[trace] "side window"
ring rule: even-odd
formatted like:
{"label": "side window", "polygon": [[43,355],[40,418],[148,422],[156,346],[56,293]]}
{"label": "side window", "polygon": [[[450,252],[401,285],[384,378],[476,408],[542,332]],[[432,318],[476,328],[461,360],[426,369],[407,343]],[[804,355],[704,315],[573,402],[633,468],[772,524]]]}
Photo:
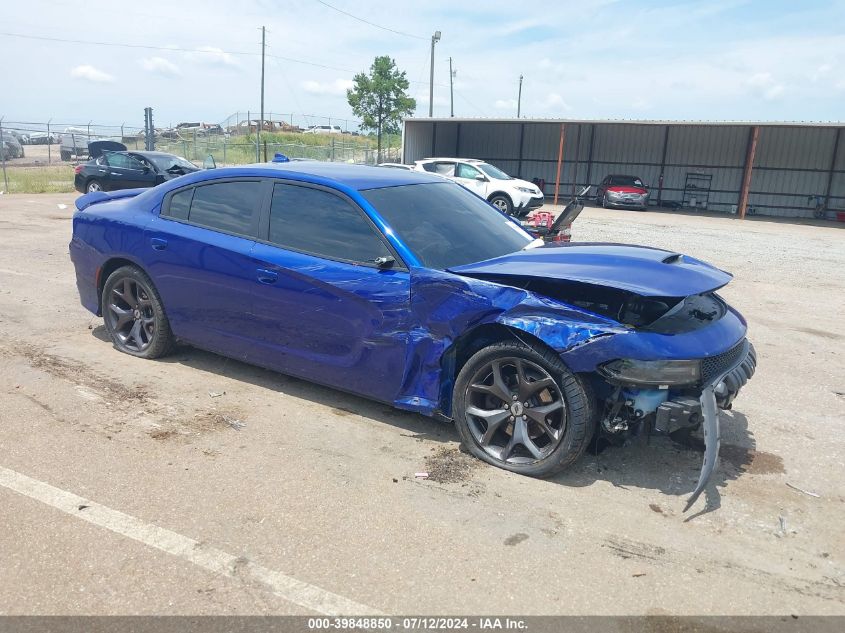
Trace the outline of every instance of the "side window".
{"label": "side window", "polygon": [[139,161],[125,154],[117,153],[106,154],[106,159],[110,167],[138,170],[141,170],[145,167]]}
{"label": "side window", "polygon": [[457,177],[459,178],[474,179],[482,173],[474,167],[470,165],[459,163],[457,166]]}
{"label": "side window", "polygon": [[326,191],[293,185],[275,184],[270,211],[269,241],[281,247],[327,258],[363,263],[368,263],[379,257],[391,255],[389,251],[377,234],[375,229],[359,210],[342,198]]}
{"label": "side window", "polygon": [[180,191],[174,194],[170,199],[168,210],[168,215],[171,217],[184,220],[188,219],[191,202],[195,188],[191,188]]}
{"label": "side window", "polygon": [[451,177],[455,176],[455,163],[438,162],[440,163],[435,163],[435,167],[434,172],[442,176]]}
{"label": "side window", "polygon": [[227,182],[198,186],[194,190],[188,217],[190,222],[206,227],[230,233],[249,235],[254,235],[254,220],[257,216],[261,195],[261,181],[246,181],[244,182]]}

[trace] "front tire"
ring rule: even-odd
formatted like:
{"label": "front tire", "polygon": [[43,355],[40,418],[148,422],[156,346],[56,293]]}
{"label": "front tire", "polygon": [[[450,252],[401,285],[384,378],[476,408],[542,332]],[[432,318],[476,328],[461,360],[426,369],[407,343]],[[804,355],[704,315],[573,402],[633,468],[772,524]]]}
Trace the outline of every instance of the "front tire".
{"label": "front tire", "polygon": [[103,289],[102,300],[102,311],[106,329],[111,337],[115,348],[122,352],[141,358],[152,359],[166,355],[172,349],[173,337],[160,297],[151,280],[144,272],[134,266],[125,266],[114,271],[107,279]]}
{"label": "front tire", "polygon": [[501,194],[496,194],[489,199],[489,202],[501,212],[507,215],[513,215],[513,205],[508,196]]}
{"label": "front tire", "polygon": [[476,457],[492,465],[527,476],[546,477],[565,469],[577,460],[587,447],[594,427],[593,408],[588,389],[579,378],[569,371],[557,355],[549,350],[541,350],[516,342],[502,342],[484,348],[471,357],[461,370],[455,384],[453,398],[453,416],[464,447]]}

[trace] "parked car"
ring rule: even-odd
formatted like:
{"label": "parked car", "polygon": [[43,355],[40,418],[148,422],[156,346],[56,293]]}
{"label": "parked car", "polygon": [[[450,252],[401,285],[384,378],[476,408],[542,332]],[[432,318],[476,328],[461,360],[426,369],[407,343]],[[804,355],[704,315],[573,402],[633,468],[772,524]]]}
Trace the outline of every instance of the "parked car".
{"label": "parked car", "polygon": [[[168,354],[175,340],[426,415],[453,420],[467,451],[490,464],[525,475],[546,476],[574,464],[597,433],[616,442],[645,429],[666,433],[703,427],[706,449],[700,480],[687,506],[699,495],[713,470],[719,447],[718,407],[727,408],[754,371],[756,359],[742,316],[715,294],[732,276],[697,259],[673,252],[638,246],[595,244],[543,247],[516,223],[461,186],[422,172],[332,163],[291,161],[196,172],[145,191],[92,192],[77,199],[70,250],[82,306],[100,316],[116,349],[148,360]],[[329,433],[344,433],[340,422]]]}
{"label": "parked car", "polygon": [[513,178],[495,166],[480,160],[457,158],[428,158],[415,162],[415,169],[437,174],[453,180],[487,200],[503,213],[519,217],[527,215],[530,211],[544,205],[545,196],[535,184],[522,180]]}
{"label": "parked car", "polygon": [[48,144],[54,144],[57,139],[56,135],[52,133],[42,132],[31,132],[29,135],[29,144],[33,145]]}
{"label": "parked car", "polygon": [[628,175],[610,175],[605,177],[597,187],[596,200],[603,207],[628,207],[643,210],[647,208],[649,192],[646,186],[640,178]]}
{"label": "parked car", "polygon": [[80,159],[88,156],[88,144],[96,139],[87,129],[75,127],[67,127],[62,133],[59,140],[60,144],[60,156],[61,160],[69,161],[73,159]]}
{"label": "parked car", "polygon": [[308,128],[302,133],[309,134],[342,134],[343,132],[342,128],[338,125],[316,125]]}
{"label": "parked car", "polygon": [[75,167],[74,186],[77,191],[84,193],[151,187],[172,179],[201,170],[196,165],[179,156],[162,152],[128,151],[125,145],[112,141],[95,141],[90,144],[89,152],[92,159]]}
{"label": "parked car", "polygon": [[14,159],[24,157],[24,150],[17,137],[8,131],[4,130],[0,134],[0,156],[5,160]]}
{"label": "parked car", "polygon": [[15,130],[9,130],[10,134],[16,138],[21,145],[25,145],[29,144],[30,140],[28,133]]}

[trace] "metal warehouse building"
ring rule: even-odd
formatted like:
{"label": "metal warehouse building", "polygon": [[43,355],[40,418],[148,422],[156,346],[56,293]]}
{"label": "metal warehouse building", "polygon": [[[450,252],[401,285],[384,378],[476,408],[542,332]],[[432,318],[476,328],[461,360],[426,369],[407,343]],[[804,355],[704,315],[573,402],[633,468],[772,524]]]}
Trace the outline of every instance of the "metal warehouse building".
{"label": "metal warehouse building", "polygon": [[487,160],[514,176],[528,180],[543,179],[545,195],[554,195],[559,155],[561,159],[559,184],[561,196],[567,197],[576,185],[597,184],[608,174],[638,175],[651,189],[650,204],[732,213],[792,217],[814,217],[814,212],[826,209],[825,218],[845,219],[845,150],[842,146],[842,123],[705,122],[426,118],[405,120],[402,160],[407,163],[426,157],[461,157]]}

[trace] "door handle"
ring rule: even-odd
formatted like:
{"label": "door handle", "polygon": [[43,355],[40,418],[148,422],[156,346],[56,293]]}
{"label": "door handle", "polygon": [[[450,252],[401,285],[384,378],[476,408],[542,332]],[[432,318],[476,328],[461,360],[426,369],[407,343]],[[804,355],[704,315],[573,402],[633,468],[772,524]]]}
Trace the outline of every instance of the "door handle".
{"label": "door handle", "polygon": [[122,174],[118,172],[110,172],[110,175],[115,176],[119,176]]}
{"label": "door handle", "polygon": [[165,250],[167,246],[167,240],[159,238],[151,238],[150,242],[153,249],[159,251]]}
{"label": "door handle", "polygon": [[256,273],[258,281],[261,283],[269,285],[274,284],[278,279],[278,274],[273,271],[265,269],[257,269]]}

